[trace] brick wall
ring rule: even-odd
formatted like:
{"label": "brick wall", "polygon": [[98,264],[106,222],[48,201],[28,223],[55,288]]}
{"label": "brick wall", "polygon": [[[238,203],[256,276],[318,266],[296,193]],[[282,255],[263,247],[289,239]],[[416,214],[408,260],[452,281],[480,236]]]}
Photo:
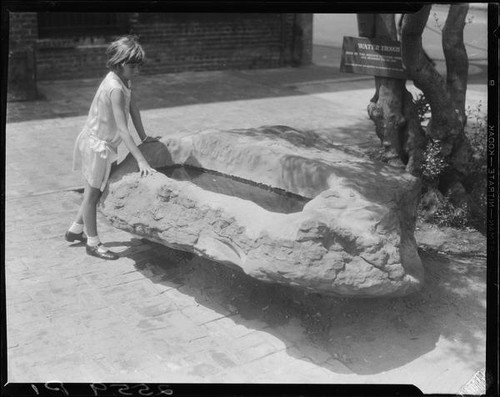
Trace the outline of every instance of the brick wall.
{"label": "brick wall", "polygon": [[254,14],[250,15],[234,14],[219,14],[209,17],[196,14],[189,15],[165,16],[157,15],[152,17],[140,16],[138,22],[133,27],[133,31],[140,35],[148,57],[148,63],[145,72],[176,72],[186,70],[210,70],[231,69],[272,68],[284,65],[283,48],[282,16],[278,14]]}
{"label": "brick wall", "polygon": [[[248,14],[211,14],[189,13],[182,14],[152,13],[131,13],[125,16],[129,20],[128,28],[119,34],[133,33],[138,35],[147,55],[147,61],[142,72],[148,74],[191,71],[235,69],[270,68],[299,65],[310,62],[297,48],[309,45],[301,36],[304,30],[296,24],[301,23],[312,23],[312,18],[297,18],[297,14],[276,14],[270,13]],[[90,36],[47,38],[37,40],[37,48],[36,53],[38,78],[42,80],[99,77],[106,73],[105,64],[105,51],[107,44],[114,38],[110,36]]]}
{"label": "brick wall", "polygon": [[108,45],[102,44],[86,45],[74,44],[70,45],[66,44],[58,44],[61,46],[50,46],[46,44],[36,50],[38,80],[68,79],[77,78],[91,78],[103,76],[107,71],[105,67],[106,59],[105,51]]}
{"label": "brick wall", "polygon": [[38,36],[37,13],[9,13],[9,52],[8,83],[7,98],[9,101],[20,100],[34,100],[37,96],[36,77],[35,43]]}
{"label": "brick wall", "polygon": [[20,48],[33,47],[38,36],[37,12],[22,12],[24,13],[15,12],[9,14],[9,50],[15,50]]}

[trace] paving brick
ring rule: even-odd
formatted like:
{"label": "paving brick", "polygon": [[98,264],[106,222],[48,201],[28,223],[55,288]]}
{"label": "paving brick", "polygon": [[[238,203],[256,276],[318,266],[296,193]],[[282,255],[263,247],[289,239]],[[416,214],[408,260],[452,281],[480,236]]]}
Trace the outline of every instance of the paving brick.
{"label": "paving brick", "polygon": [[85,320],[84,316],[86,312],[86,309],[81,312],[76,313],[74,312],[69,315],[65,315],[51,316],[49,319],[50,325],[50,329],[56,331],[54,332],[62,338],[75,339],[82,337],[88,332],[88,328],[85,325]]}
{"label": "paving brick", "polygon": [[109,287],[112,283],[111,276],[112,272],[109,268],[105,267],[100,264],[93,263],[92,269],[89,264],[89,266],[85,266],[85,270],[82,269],[78,274],[79,276],[80,274],[87,284],[92,285],[99,289]]}
{"label": "paving brick", "polygon": [[196,325],[200,325],[220,319],[226,316],[215,311],[200,305],[196,306],[190,306],[181,310],[181,313],[192,320]]}
{"label": "paving brick", "polygon": [[75,307],[79,309],[79,303],[78,298],[73,295],[69,294],[55,294],[50,291],[43,293],[38,293],[34,299],[36,299],[43,312],[47,317],[53,316],[66,315],[71,315],[74,311]]}
{"label": "paving brick", "polygon": [[191,354],[198,354],[199,352],[203,352],[211,350],[224,350],[221,346],[220,341],[216,338],[215,338],[205,330],[201,332],[199,336],[195,338],[191,338],[186,342],[185,338],[179,338],[180,342],[184,344]]}
{"label": "paving brick", "polygon": [[267,334],[259,331],[254,331],[240,337],[231,339],[231,344],[233,348],[237,351],[243,350],[247,348],[256,346],[263,342],[267,338]]}
{"label": "paving brick", "polygon": [[61,357],[57,357],[57,361],[53,362],[52,361],[39,364],[40,368],[39,373],[43,381],[58,381],[64,383],[89,383],[93,381],[92,378],[95,372],[93,368],[93,362],[82,357],[79,357],[73,354]]}
{"label": "paving brick", "polygon": [[[148,333],[147,337],[144,343],[146,349],[152,351],[153,355],[164,362],[170,362],[178,357],[183,357],[190,353],[197,353],[197,350],[192,347],[196,345],[187,343],[186,342],[185,338],[173,332],[171,333],[167,326],[162,333],[161,331]],[[198,339],[194,342],[197,342],[202,339]]]}
{"label": "paving brick", "polygon": [[46,318],[37,318],[29,319],[26,321],[11,322],[9,318],[9,326],[7,334],[8,347],[26,347],[26,345],[31,345],[35,349],[39,349],[38,343],[41,337],[48,334],[47,329],[50,328],[50,321]]}
{"label": "paving brick", "polygon": [[38,302],[34,301],[29,301],[25,302],[15,303],[8,302],[6,309],[6,314],[9,324],[16,325],[24,323],[34,323],[34,327],[36,330],[36,321],[43,321],[48,318],[46,313],[43,308]]}
{"label": "paving brick", "polygon": [[164,299],[167,301],[171,302],[176,305],[179,310],[185,309],[189,307],[197,306],[198,304],[195,298],[191,296],[180,293],[176,288],[170,288],[159,295],[159,298]]}
{"label": "paving brick", "polygon": [[210,349],[208,353],[213,360],[214,361],[221,367],[225,369],[229,368],[233,368],[237,366],[238,361],[234,356],[233,354],[226,352],[222,351],[218,351]]}
{"label": "paving brick", "polygon": [[19,356],[8,357],[8,364],[9,383],[25,383],[38,382],[42,377],[39,372],[39,368],[24,360],[20,360]]}
{"label": "paving brick", "polygon": [[156,321],[160,321],[160,319],[165,319],[169,313],[173,312],[178,310],[177,306],[171,302],[155,299],[155,302],[150,301],[150,303],[138,304],[135,309],[141,316],[147,319],[155,319]]}
{"label": "paving brick", "polygon": [[333,357],[330,354],[306,341],[300,344],[300,352],[307,358],[311,360],[311,362],[318,364],[322,364]]}
{"label": "paving brick", "polygon": [[142,345],[137,345],[137,337],[139,336],[135,329],[124,323],[119,326],[110,322],[107,327],[92,329],[85,327],[81,328],[85,331],[70,341],[73,345],[76,351],[81,352],[87,357],[98,358],[104,356],[109,358],[113,357],[117,357],[121,354],[130,354],[131,350],[130,346],[138,349],[142,349]]}
{"label": "paving brick", "polygon": [[114,325],[119,329],[124,326],[124,322],[117,312],[111,308],[106,307],[101,309],[95,310],[86,311],[82,311],[78,313],[78,318],[82,319],[83,325],[90,330],[107,329],[105,328],[111,329]]}
{"label": "paving brick", "polygon": [[202,325],[207,328],[211,334],[215,335],[214,336],[230,338],[231,340],[243,337],[253,332],[253,329],[237,323],[230,317],[223,317],[203,324]]}
{"label": "paving brick", "polygon": [[188,374],[203,378],[203,377],[214,374],[223,370],[223,368],[213,359],[209,353],[210,352],[200,352],[195,355],[190,354],[179,358],[176,363],[179,367],[178,372],[182,372]]}
{"label": "paving brick", "polygon": [[185,336],[186,339],[191,339],[195,337],[198,337],[199,333],[197,331],[195,336],[192,331],[200,329],[192,320],[185,316],[181,313],[177,311],[172,311],[163,315],[162,318],[174,327],[176,331]]}
{"label": "paving brick", "polygon": [[177,289],[173,286],[166,285],[161,282],[161,279],[151,278],[146,278],[145,282],[146,281],[149,281],[154,289],[158,292],[159,295],[163,295],[166,291],[173,290]]}
{"label": "paving brick", "polygon": [[[240,368],[242,374],[251,373],[255,374],[253,382],[269,381],[269,379],[278,374],[287,373],[288,368],[296,359],[289,356],[285,350],[281,350],[264,356],[262,358],[245,363],[237,368]],[[280,376],[275,378],[274,382],[281,381],[284,379]]]}
{"label": "paving brick", "polygon": [[204,362],[203,363],[195,364],[190,364],[188,374],[197,376],[203,378],[207,377],[208,376],[213,375],[219,372],[219,368],[217,366]]}
{"label": "paving brick", "polygon": [[96,290],[93,285],[88,283],[88,280],[83,277],[83,276],[78,269],[75,273],[66,273],[62,275],[58,281],[64,286],[74,289],[76,291],[86,291],[87,289]]}
{"label": "paving brick", "polygon": [[109,307],[109,303],[99,294],[98,294],[94,288],[82,288],[78,289],[75,289],[75,297],[76,301],[75,306],[75,310],[89,311],[90,312],[98,310]]}
{"label": "paving brick", "polygon": [[285,348],[279,349],[269,343],[264,341],[260,341],[260,343],[256,345],[248,347],[238,351],[239,362],[243,363],[252,362],[263,358],[269,355],[274,354],[284,349]]}
{"label": "paving brick", "polygon": [[27,292],[22,289],[16,288],[14,281],[12,283],[6,282],[6,291],[5,289],[6,297],[6,302],[8,306],[11,305],[20,304],[25,303],[32,302],[32,298]]}

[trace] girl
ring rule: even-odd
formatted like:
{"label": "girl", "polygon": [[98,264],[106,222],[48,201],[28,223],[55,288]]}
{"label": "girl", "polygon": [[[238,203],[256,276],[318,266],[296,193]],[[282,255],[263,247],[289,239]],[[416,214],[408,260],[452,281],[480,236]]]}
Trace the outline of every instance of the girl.
{"label": "girl", "polygon": [[[108,180],[112,163],[116,161],[118,145],[123,141],[128,149],[137,161],[141,176],[146,176],[156,172],[148,163],[136,145],[129,132],[127,123],[130,116],[142,142],[149,142],[157,139],[146,136],[138,108],[131,90],[131,82],[136,76],[145,56],[144,51],[135,36],[125,36],[110,44],[106,52],[108,57],[107,66],[110,70],[99,87],[91,105],[87,120],[75,143],[73,169],[81,168],[84,177],[86,181],[83,200],[75,220],[65,235],[66,240],[70,242],[77,240],[86,243],[86,253],[103,259],[117,259],[118,255],[103,246],[98,236],[96,223],[97,203]],[[83,233],[84,224],[86,233],[86,238]]]}

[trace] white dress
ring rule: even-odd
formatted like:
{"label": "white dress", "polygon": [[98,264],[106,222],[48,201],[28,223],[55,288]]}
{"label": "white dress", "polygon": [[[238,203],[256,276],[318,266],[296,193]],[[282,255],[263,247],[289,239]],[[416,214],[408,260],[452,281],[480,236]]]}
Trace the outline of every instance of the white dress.
{"label": "white dress", "polygon": [[101,83],[92,102],[86,122],[75,143],[73,161],[73,170],[77,170],[80,168],[84,177],[91,187],[97,188],[103,191],[109,178],[112,163],[117,160],[117,149],[122,140],[114,115],[111,100],[111,93],[115,90],[119,90],[123,93],[125,101],[124,113],[128,124],[130,105],[131,90],[115,73],[110,71]]}

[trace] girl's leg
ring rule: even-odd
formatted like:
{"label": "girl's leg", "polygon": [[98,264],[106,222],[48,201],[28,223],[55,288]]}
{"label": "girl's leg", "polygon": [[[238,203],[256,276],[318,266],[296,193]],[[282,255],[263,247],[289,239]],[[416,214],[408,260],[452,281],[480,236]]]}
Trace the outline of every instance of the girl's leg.
{"label": "girl's leg", "polygon": [[87,236],[97,237],[97,228],[96,219],[97,205],[101,192],[99,189],[90,186],[87,182],[84,192],[83,202],[77,215],[77,221],[80,216],[86,228]]}
{"label": "girl's leg", "polygon": [[83,233],[84,228],[83,211],[83,201],[79,208],[78,212],[72,223],[67,231],[65,236],[67,241],[72,242],[78,240],[82,242],[86,242],[87,240]]}
{"label": "girl's leg", "polygon": [[[80,206],[77,214],[74,221],[74,224],[83,225],[84,223],[84,210],[88,205],[89,201],[95,201],[95,206],[97,206],[97,202],[99,199],[101,193],[100,190],[92,187],[86,181],[86,185],[84,191],[84,198]],[[116,166],[116,162],[114,162],[111,167]],[[87,200],[86,199],[87,196],[89,196]],[[97,197],[93,196],[97,195]]]}
{"label": "girl's leg", "polygon": [[[74,223],[79,224],[84,224],[83,217],[83,206],[84,205],[80,205],[78,212],[74,221]],[[83,202],[81,203],[83,204]]]}
{"label": "girl's leg", "polygon": [[109,250],[101,244],[97,231],[97,204],[102,192],[97,188],[92,187],[87,183],[85,188],[83,201],[81,207],[83,220],[86,228],[87,240],[86,250],[89,255],[95,256],[104,259],[118,259],[117,255]]}
{"label": "girl's leg", "polygon": [[74,241],[75,239],[84,242],[87,240],[83,234],[84,227],[83,214],[83,201],[80,206],[77,214],[73,222],[70,226],[66,234],[66,239],[69,241]]}

